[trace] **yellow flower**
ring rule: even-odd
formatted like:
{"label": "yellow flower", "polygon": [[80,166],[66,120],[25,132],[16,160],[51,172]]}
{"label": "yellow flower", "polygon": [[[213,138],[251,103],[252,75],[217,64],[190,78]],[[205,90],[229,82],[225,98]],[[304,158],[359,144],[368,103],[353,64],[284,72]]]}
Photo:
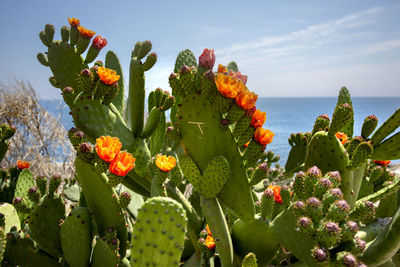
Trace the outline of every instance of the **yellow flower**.
{"label": "yellow flower", "polygon": [[113,161],[117,154],[120,152],[122,145],[118,138],[116,137],[107,136],[103,136],[101,137],[96,139],[96,143],[95,148],[96,151],[98,156],[103,160],[107,162],[109,162]]}
{"label": "yellow flower", "polygon": [[207,235],[205,243],[208,249],[212,250],[214,249],[216,245],[215,246],[215,242],[212,236],[211,235]]}
{"label": "yellow flower", "polygon": [[176,158],[172,156],[168,156],[159,154],[156,157],[155,163],[158,168],[162,171],[164,172],[168,172],[174,168],[176,164]]}
{"label": "yellow flower", "polygon": [[108,85],[112,85],[116,83],[120,78],[120,76],[116,74],[116,71],[106,68],[102,67],[98,67],[97,73],[100,79],[104,84]]}

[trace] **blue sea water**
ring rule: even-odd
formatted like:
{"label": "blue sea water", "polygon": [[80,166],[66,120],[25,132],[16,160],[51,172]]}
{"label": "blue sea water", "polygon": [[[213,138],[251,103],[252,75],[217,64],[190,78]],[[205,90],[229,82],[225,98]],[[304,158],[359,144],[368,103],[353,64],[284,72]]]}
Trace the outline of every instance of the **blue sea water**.
{"label": "blue sea water", "polygon": [[[311,131],[315,120],[318,116],[327,113],[331,119],[333,111],[337,101],[337,97],[327,97],[321,98],[259,98],[257,102],[257,108],[267,113],[267,119],[264,128],[268,128],[275,133],[273,142],[267,146],[267,150],[271,150],[275,153],[280,155],[281,159],[278,163],[284,165],[288,156],[290,147],[287,141],[291,133]],[[400,97],[384,97],[380,98],[370,97],[366,98],[358,97],[352,97],[355,116],[354,135],[360,135],[362,124],[366,116],[374,114],[378,119],[378,128],[396,109],[400,108]],[[42,100],[41,102],[44,107],[53,114],[57,113],[57,107],[60,107],[60,101],[54,100]],[[73,126],[72,119],[69,114],[69,108],[64,105],[61,121],[64,126],[67,130]]]}

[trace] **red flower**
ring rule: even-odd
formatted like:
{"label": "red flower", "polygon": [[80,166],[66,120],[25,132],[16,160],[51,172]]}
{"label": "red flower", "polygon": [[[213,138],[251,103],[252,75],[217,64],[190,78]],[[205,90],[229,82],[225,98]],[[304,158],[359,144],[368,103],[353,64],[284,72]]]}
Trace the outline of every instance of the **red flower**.
{"label": "red flower", "polygon": [[136,159],[129,153],[124,151],[123,151],[118,154],[110,164],[109,168],[110,172],[116,175],[120,176],[124,176],[131,170],[135,167],[135,163],[134,165]]}
{"label": "red flower", "polygon": [[208,249],[212,250],[214,249],[216,245],[215,246],[215,242],[212,236],[211,235],[207,235],[205,243]]}
{"label": "red flower", "polygon": [[29,168],[30,167],[30,163],[25,161],[19,160],[18,159],[17,164],[18,169],[22,170],[25,169]]}
{"label": "red flower", "polygon": [[164,172],[168,172],[174,168],[176,164],[176,158],[172,156],[168,156],[159,154],[156,157],[155,163],[158,168],[162,171]]}
{"label": "red flower", "polygon": [[374,160],[373,162],[378,165],[383,166],[381,167],[385,167],[391,163],[391,162],[390,160],[382,161]]}
{"label": "red flower", "polygon": [[103,48],[107,45],[107,40],[104,38],[98,35],[99,36],[97,36],[93,39],[92,44],[93,46],[100,50]]}
{"label": "red flower", "polygon": [[281,186],[277,185],[269,185],[268,188],[272,189],[274,193],[274,201],[277,203],[281,204],[283,203],[282,200],[280,193],[281,190]]}
{"label": "red flower", "polygon": [[342,132],[337,132],[335,135],[339,141],[343,144],[347,142],[348,138],[346,134]]}
{"label": "red flower", "polygon": [[84,37],[89,39],[93,37],[95,34],[95,32],[87,29],[81,26],[78,26],[78,30],[80,34]]}

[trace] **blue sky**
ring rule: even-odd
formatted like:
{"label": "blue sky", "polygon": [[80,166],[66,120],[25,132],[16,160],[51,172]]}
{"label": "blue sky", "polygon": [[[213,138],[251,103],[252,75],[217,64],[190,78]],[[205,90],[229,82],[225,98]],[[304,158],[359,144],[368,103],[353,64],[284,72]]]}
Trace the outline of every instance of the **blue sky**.
{"label": "blue sky", "polygon": [[136,41],[150,39],[153,43],[153,49],[158,55],[158,63],[146,75],[146,88],[152,90],[158,87],[169,90],[168,77],[172,70],[178,51],[189,48],[199,57],[203,48],[214,48],[218,63],[225,64],[232,60],[237,62],[241,71],[249,76],[248,81],[249,89],[264,97],[289,96],[336,96],[339,88],[344,85],[350,89],[353,96],[400,96],[400,2],[396,1],[210,1],[72,1],[28,1],[0,0],[0,81],[8,83],[15,78],[30,81],[42,98],[60,98],[60,93],[47,82],[51,72],[36,61],[36,54],[45,50],[38,37],[45,24],[52,23],[56,28],[56,38],[60,39],[59,30],[62,25],[68,25],[67,17],[80,18],[81,25],[94,31],[108,40],[108,44],[100,55],[102,59],[109,48],[118,54],[125,72],[128,73],[130,53]]}

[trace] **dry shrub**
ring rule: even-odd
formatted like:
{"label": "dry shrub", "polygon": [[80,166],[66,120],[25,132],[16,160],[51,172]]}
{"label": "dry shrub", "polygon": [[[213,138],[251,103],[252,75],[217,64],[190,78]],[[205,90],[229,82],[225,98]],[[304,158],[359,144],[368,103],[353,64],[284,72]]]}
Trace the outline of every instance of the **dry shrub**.
{"label": "dry shrub", "polygon": [[4,159],[1,163],[1,167],[6,167],[15,166],[17,160],[23,160],[31,163],[30,170],[36,175],[44,175],[49,176],[57,173],[65,178],[71,178],[74,173],[74,169],[73,164],[75,155],[74,150],[67,136],[67,132],[61,123],[61,105],[57,110],[58,116],[54,117],[42,107],[33,87],[28,83],[21,81],[16,81],[11,84],[0,83],[0,123],[7,123],[17,128],[17,132],[10,140],[10,144],[9,149]]}

